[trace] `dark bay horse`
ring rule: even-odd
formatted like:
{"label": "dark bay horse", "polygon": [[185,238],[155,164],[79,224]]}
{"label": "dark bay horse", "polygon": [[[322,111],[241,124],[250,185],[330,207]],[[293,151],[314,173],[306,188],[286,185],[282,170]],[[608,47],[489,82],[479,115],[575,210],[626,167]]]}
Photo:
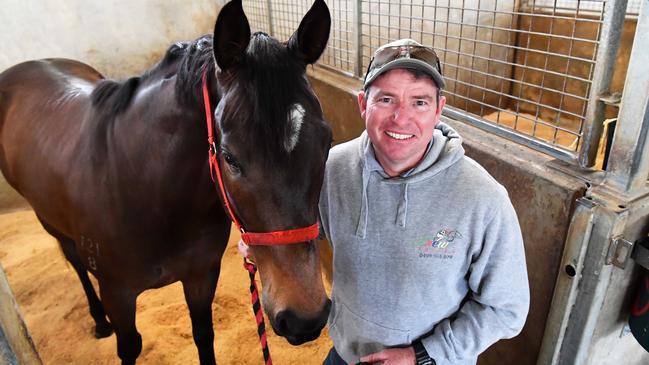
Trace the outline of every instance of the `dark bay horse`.
{"label": "dark bay horse", "polygon": [[[133,364],[141,351],[142,339],[135,326],[135,300],[142,291],[182,281],[201,364],[215,364],[213,345],[212,303],[231,223],[209,173],[207,131],[201,86],[202,72],[207,72],[207,87],[215,120],[217,157],[235,214],[249,231],[264,232],[304,227],[317,221],[317,203],[331,136],[318,101],[305,76],[306,67],[317,60],[326,46],[330,25],[329,11],[323,0],[317,0],[287,43],[281,43],[261,32],[252,35],[240,1],[226,3],[216,20],[214,35],[170,46],[162,60],[142,75],[122,82],[107,80],[90,66],[72,60],[50,59],[21,63],[0,74],[0,167],[7,181],[28,200],[45,229],[59,241],[65,256],[76,270],[88,299],[97,338],[116,332],[118,354],[124,364]],[[316,246],[312,240],[288,246],[259,246],[251,249],[262,279],[264,307],[274,330],[295,345],[317,338],[327,319],[330,303],[323,288]],[[89,280],[88,271],[98,279],[100,300]]]}

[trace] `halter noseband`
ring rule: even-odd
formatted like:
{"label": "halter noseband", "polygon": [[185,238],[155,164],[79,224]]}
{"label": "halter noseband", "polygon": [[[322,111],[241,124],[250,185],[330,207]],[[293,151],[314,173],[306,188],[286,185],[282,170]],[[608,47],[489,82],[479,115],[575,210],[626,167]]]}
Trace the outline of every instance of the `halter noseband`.
{"label": "halter noseband", "polygon": [[236,217],[232,208],[232,203],[228,197],[222,177],[217,157],[217,150],[215,142],[212,113],[207,85],[207,71],[204,70],[202,76],[202,89],[207,123],[209,150],[209,161],[211,177],[213,181],[218,182],[219,189],[230,218],[240,232],[242,240],[249,245],[281,245],[294,244],[315,239],[319,233],[319,226],[318,222],[306,227],[294,229],[266,232],[255,233],[246,231]]}

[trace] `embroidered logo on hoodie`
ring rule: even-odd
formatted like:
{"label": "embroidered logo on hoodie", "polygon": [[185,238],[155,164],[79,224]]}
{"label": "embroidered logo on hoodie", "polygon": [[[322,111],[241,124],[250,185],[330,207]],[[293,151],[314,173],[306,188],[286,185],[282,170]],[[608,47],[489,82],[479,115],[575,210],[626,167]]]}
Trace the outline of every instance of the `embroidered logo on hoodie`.
{"label": "embroidered logo on hoodie", "polygon": [[419,258],[431,258],[452,259],[455,253],[455,249],[452,243],[457,239],[462,238],[462,235],[456,230],[445,228],[440,230],[432,237],[426,237],[417,241],[416,246]]}

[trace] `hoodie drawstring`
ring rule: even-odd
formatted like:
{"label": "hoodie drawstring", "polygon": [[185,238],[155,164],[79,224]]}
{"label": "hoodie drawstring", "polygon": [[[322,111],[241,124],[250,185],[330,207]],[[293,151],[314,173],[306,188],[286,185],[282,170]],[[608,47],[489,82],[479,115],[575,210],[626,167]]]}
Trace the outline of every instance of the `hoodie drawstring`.
{"label": "hoodie drawstring", "polygon": [[362,196],[358,222],[357,226],[356,235],[364,239],[366,235],[366,230],[368,222],[368,201],[367,192],[370,174],[371,173],[364,168],[362,170]]}
{"label": "hoodie drawstring", "polygon": [[407,212],[408,206],[408,188],[409,184],[404,182],[403,187],[402,199],[399,202],[395,224],[399,225],[402,229],[406,227]]}

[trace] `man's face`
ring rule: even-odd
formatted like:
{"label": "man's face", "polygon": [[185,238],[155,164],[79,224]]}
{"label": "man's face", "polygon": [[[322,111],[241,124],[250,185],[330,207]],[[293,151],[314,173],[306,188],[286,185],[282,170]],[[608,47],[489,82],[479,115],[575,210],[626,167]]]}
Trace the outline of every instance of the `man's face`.
{"label": "man's face", "polygon": [[403,69],[396,69],[387,72],[372,83],[367,92],[367,101],[363,90],[358,94],[358,98],[361,114],[365,121],[367,133],[373,145],[376,157],[387,174],[391,176],[396,176],[414,167],[422,158],[432,137],[434,129],[439,121],[445,102],[445,98],[441,97],[438,106],[436,102],[437,87],[430,78],[424,77],[416,79],[412,73]]}

